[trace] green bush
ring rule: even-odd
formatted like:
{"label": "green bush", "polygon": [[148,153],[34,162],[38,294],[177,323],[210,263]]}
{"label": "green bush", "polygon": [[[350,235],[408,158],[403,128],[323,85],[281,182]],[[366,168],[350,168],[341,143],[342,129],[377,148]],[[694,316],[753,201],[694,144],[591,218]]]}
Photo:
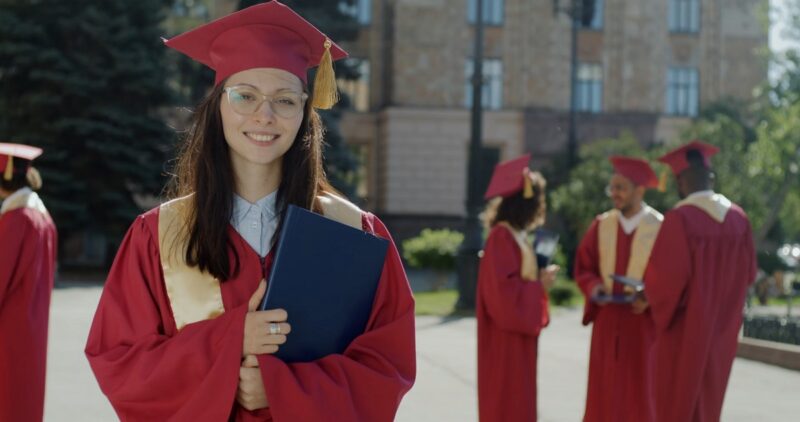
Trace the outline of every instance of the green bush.
{"label": "green bush", "polygon": [[580,300],[581,294],[575,282],[571,280],[559,277],[553,287],[548,292],[551,304],[555,306],[569,306]]}
{"label": "green bush", "polygon": [[773,252],[765,251],[758,251],[757,254],[757,260],[759,268],[768,274],[772,274],[776,271],[785,271],[791,268],[779,257],[777,253]]}
{"label": "green bush", "polygon": [[430,229],[424,229],[418,236],[409,239],[403,242],[403,256],[411,267],[418,268],[440,270],[453,270],[455,267],[455,259],[459,248],[463,240],[463,234],[459,232],[447,229],[434,230]]}

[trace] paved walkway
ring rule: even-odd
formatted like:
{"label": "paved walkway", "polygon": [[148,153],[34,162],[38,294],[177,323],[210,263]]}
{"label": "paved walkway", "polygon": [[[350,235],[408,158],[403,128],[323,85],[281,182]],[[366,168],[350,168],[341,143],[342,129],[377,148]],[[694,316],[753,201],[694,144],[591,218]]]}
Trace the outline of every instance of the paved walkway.
{"label": "paved walkway", "polygon": [[[475,335],[475,318],[447,319],[420,316],[417,320],[418,376],[416,385],[404,400],[398,413],[397,422],[468,422],[477,420],[476,390]],[[100,287],[59,288],[54,292],[51,314],[47,393],[44,420],[56,422],[84,421],[88,422],[117,420],[112,409],[99,389],[82,352],[90,324],[100,293]],[[580,313],[575,310],[560,310],[554,316],[550,326],[543,333],[540,341],[539,372],[539,392],[540,422],[579,421],[583,412],[588,351],[589,329],[580,326]],[[795,420],[800,412],[800,373],[738,358],[734,366],[722,419],[727,422],[772,422]]]}

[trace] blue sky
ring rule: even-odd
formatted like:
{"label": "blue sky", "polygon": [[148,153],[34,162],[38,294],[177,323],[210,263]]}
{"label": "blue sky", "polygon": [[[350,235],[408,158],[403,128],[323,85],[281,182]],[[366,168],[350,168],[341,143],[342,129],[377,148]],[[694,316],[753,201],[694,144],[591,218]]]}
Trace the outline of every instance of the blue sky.
{"label": "blue sky", "polygon": [[770,29],[770,35],[769,39],[770,47],[773,51],[783,51],[788,48],[798,48],[800,45],[800,40],[789,38],[782,33],[784,27],[784,23],[781,18],[780,10],[788,4],[795,3],[800,0],[770,0],[771,9],[773,10],[771,14],[773,20],[773,24]]}

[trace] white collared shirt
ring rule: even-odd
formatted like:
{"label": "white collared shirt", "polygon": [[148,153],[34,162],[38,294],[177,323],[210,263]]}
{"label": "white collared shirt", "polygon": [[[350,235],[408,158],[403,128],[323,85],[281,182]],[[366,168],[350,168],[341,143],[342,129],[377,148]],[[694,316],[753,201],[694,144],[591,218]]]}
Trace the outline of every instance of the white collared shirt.
{"label": "white collared shirt", "polygon": [[705,190],[701,191],[697,191],[690,194],[685,198],[688,199],[694,197],[710,197],[714,195],[716,193],[712,190]]}
{"label": "white collared shirt", "polygon": [[13,199],[26,195],[31,194],[33,191],[28,187],[24,187],[19,189],[10,195],[2,201],[2,207],[0,207],[0,214],[5,213],[8,207],[13,203]]}
{"label": "white collared shirt", "polygon": [[620,211],[619,216],[619,222],[624,232],[628,235],[635,231],[644,216],[648,210],[649,206],[643,203],[640,211],[636,214],[629,218],[626,218]]}
{"label": "white collared shirt", "polygon": [[270,251],[272,244],[272,239],[277,228],[278,221],[276,209],[277,190],[252,204],[236,194],[234,194],[233,209],[231,220],[231,224],[254,251],[262,258],[266,256]]}

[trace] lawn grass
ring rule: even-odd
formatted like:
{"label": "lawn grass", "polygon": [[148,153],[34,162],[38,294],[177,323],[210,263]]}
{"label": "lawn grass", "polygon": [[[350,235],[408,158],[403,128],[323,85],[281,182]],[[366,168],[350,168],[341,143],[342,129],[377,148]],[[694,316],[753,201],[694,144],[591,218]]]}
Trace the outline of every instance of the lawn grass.
{"label": "lawn grass", "polygon": [[[420,292],[415,292],[414,296],[416,304],[415,314],[419,316],[423,315],[430,316],[472,316],[475,312],[456,310],[456,304],[458,297],[458,293],[457,289],[441,289],[443,290]],[[551,307],[561,306],[570,308],[581,307],[583,304],[583,297],[573,283],[560,280],[556,283],[556,287],[566,288],[574,291],[573,296],[566,302],[556,306],[551,299]]]}
{"label": "lawn grass", "polygon": [[458,297],[458,293],[456,289],[443,289],[443,290],[423,292],[418,292],[414,293],[416,305],[416,315],[443,316],[453,315]]}

